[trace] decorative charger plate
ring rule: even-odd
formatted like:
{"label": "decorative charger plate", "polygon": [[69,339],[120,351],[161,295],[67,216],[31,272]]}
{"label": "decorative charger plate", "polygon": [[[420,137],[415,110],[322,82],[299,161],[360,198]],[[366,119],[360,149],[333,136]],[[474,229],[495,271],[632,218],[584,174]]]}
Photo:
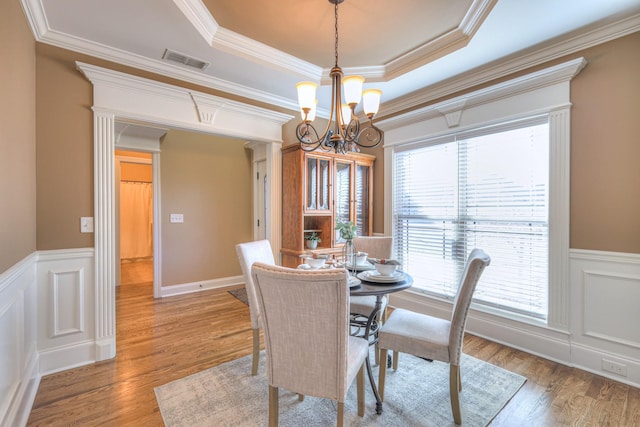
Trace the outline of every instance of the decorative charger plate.
{"label": "decorative charger plate", "polygon": [[367,271],[363,271],[357,274],[357,277],[362,280],[369,282],[389,284],[399,282],[405,279],[405,275],[400,271],[396,271],[393,275],[389,276],[384,276],[379,273],[375,270],[369,270]]}

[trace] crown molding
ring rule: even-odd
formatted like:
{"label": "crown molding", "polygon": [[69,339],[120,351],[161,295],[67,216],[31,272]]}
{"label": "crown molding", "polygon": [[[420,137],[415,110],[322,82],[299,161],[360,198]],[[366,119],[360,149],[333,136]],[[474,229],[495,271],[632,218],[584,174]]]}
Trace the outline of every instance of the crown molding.
{"label": "crown molding", "polygon": [[44,10],[43,6],[40,0],[22,0],[21,3],[27,19],[35,38],[38,42],[49,30],[49,27]]}
{"label": "crown molding", "polygon": [[174,3],[208,44],[212,44],[216,33],[220,27],[201,0],[173,0]]}
{"label": "crown molding", "polygon": [[267,45],[221,27],[220,27],[216,33],[212,41],[211,46],[215,48],[256,63],[260,63],[286,71],[287,73],[299,75],[304,78],[316,81],[320,80],[322,72],[322,68],[313,64],[293,56]]}
{"label": "crown molding", "polygon": [[[540,47],[527,53],[520,53],[467,72],[443,82],[435,84],[382,104],[380,119],[469,88],[624,36],[640,30],[640,13],[627,18],[577,35],[569,39]],[[260,102],[298,112],[297,100],[287,98],[203,74],[161,61],[151,59],[49,29],[41,0],[21,0],[26,16],[37,41],[146,71],[181,80]],[[236,49],[240,46],[244,58],[259,54],[263,60],[290,73],[295,70],[315,81],[327,84],[329,70],[321,68],[239,35],[218,26],[200,0],[174,0],[174,2],[207,41],[218,48],[231,49],[232,43]],[[459,29],[461,34],[475,31],[496,0],[475,0]],[[363,75],[369,81],[383,81],[395,71],[388,65],[344,69],[349,74]],[[323,117],[323,112],[319,111],[319,117]]]}
{"label": "crown molding", "polygon": [[562,41],[540,47],[528,53],[520,53],[513,55],[511,59],[494,61],[493,65],[482,67],[465,73],[455,78],[422,89],[405,96],[397,98],[382,105],[385,116],[391,115],[457,92],[551,61],[630,34],[640,30],[640,13],[630,17],[589,31]]}
{"label": "crown molding", "polygon": [[209,76],[161,61],[151,59],[125,51],[89,41],[52,30],[48,30],[38,41],[58,47],[128,66],[207,87],[257,101],[292,110],[298,110],[297,100],[292,100],[253,88],[233,83],[226,80]]}
{"label": "crown molding", "polygon": [[570,81],[586,66],[587,61],[581,57],[576,59],[541,70],[504,82],[463,95],[435,104],[412,110],[407,113],[376,121],[377,125],[387,131],[439,116],[445,116],[449,127],[456,126],[460,118],[458,113],[464,109],[469,109],[475,106],[502,99],[514,94],[528,92],[541,88],[564,82]]}
{"label": "crown molding", "polygon": [[474,0],[459,25],[454,29],[390,61],[384,65],[384,81],[388,81],[407,73],[436,60],[462,48],[466,46],[472,38],[497,2],[497,0]]}

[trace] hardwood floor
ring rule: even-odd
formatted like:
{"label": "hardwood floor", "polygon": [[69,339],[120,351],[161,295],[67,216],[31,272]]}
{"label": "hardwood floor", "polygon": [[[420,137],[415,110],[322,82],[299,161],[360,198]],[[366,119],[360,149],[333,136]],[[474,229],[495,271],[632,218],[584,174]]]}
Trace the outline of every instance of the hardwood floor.
{"label": "hardwood floor", "polygon": [[[117,355],[115,359],[50,375],[42,378],[28,424],[32,426],[60,426],[79,425],[122,426],[126,425],[163,426],[154,392],[154,387],[228,361],[251,354],[252,341],[248,307],[225,291],[209,291],[157,300],[153,299],[151,282],[121,287],[117,294]],[[640,426],[640,390],[579,370],[571,368],[467,334],[465,338],[465,353],[526,376],[528,381],[490,425],[498,426]],[[464,399],[464,388],[460,398]]]}

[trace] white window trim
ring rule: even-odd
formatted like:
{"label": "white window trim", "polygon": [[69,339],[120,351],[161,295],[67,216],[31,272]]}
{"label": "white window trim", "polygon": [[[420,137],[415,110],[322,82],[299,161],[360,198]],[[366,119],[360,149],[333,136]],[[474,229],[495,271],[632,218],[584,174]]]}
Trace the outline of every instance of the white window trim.
{"label": "white window trim", "polygon": [[[436,104],[424,107],[404,114],[380,121],[379,125],[385,132],[384,161],[385,235],[393,235],[393,214],[392,181],[394,168],[393,155],[396,148],[405,148],[420,141],[470,129],[541,114],[549,114],[550,144],[550,197],[549,228],[550,232],[549,253],[549,309],[546,327],[559,331],[569,331],[569,216],[570,164],[570,82],[587,63],[583,57],[564,63]],[[523,321],[512,316],[505,316],[518,321]]]}

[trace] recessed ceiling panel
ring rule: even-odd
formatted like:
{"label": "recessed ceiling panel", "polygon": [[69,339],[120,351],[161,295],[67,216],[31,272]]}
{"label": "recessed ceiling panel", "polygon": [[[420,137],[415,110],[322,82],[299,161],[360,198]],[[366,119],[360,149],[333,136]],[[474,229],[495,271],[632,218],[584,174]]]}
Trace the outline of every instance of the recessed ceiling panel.
{"label": "recessed ceiling panel", "polygon": [[[339,7],[339,66],[348,67],[383,65],[403,54],[428,43],[459,26],[473,0],[395,0],[391,1],[345,0]],[[215,20],[221,27],[262,43],[319,66],[329,69],[334,63],[334,5],[327,0],[282,0],[276,1],[254,0],[202,0]]]}

